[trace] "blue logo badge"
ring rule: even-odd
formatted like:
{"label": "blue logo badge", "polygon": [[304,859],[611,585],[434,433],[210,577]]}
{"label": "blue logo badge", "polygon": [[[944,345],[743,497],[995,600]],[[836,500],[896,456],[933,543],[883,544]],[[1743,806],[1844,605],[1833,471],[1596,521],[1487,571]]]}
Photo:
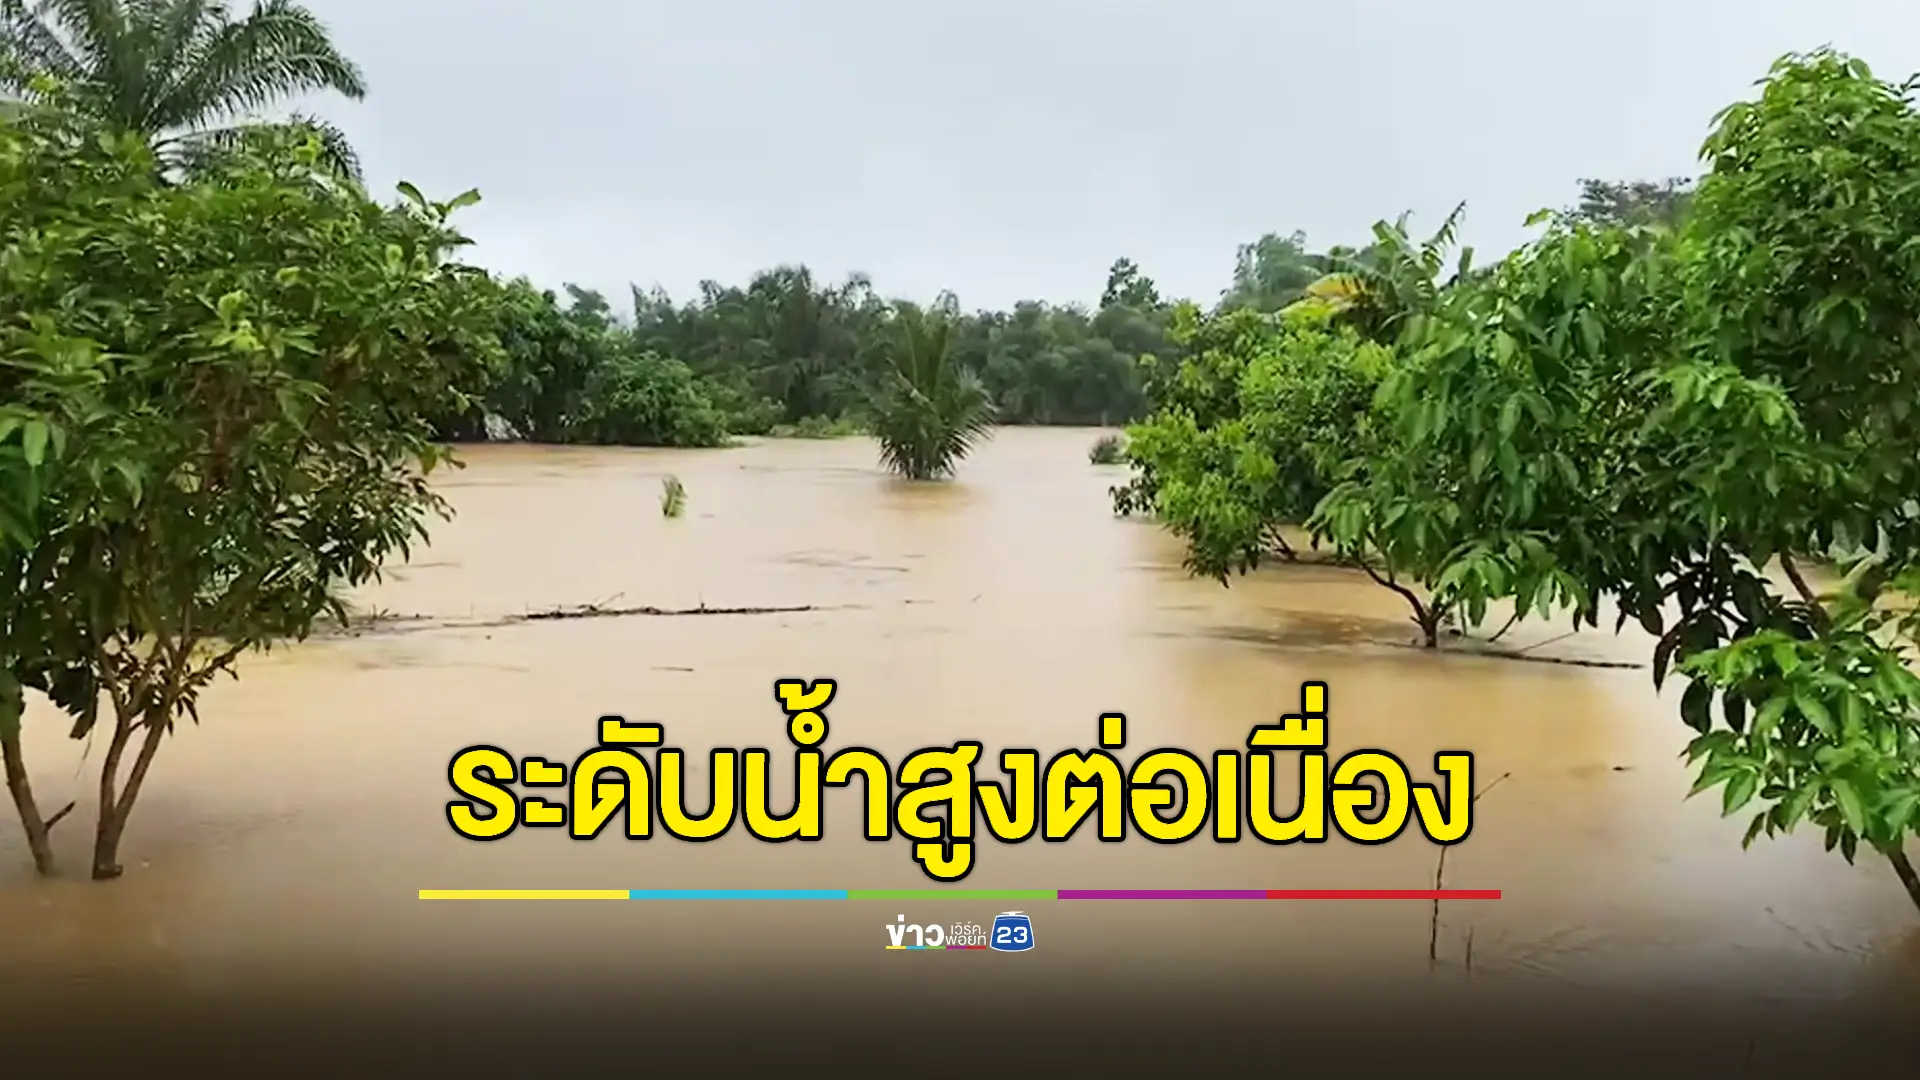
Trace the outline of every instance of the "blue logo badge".
{"label": "blue logo badge", "polygon": [[1034,948],[1034,942],[1030,917],[1018,912],[997,914],[993,923],[989,947],[997,951],[1026,951]]}

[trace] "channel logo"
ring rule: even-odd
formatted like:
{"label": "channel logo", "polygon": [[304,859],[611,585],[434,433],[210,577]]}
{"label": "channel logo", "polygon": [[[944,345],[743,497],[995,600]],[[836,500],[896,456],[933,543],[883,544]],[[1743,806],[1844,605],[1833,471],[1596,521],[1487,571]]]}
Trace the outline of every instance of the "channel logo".
{"label": "channel logo", "polygon": [[894,924],[884,924],[888,939],[887,950],[984,950],[988,948],[988,935],[980,925],[968,922],[955,923],[950,926],[931,924],[920,925],[907,923],[904,915],[899,915]]}
{"label": "channel logo", "polygon": [[1031,921],[1027,915],[1019,912],[1009,912],[997,915],[994,920],[989,943],[991,950],[1013,952],[1027,951],[1035,947]]}
{"label": "channel logo", "polygon": [[903,914],[898,916],[893,924],[883,924],[887,934],[887,950],[939,951],[958,950],[987,950],[1007,952],[1023,952],[1033,949],[1034,941],[1031,919],[1022,912],[1007,912],[995,916],[989,930],[976,923],[962,922],[946,926],[939,924],[910,924]]}

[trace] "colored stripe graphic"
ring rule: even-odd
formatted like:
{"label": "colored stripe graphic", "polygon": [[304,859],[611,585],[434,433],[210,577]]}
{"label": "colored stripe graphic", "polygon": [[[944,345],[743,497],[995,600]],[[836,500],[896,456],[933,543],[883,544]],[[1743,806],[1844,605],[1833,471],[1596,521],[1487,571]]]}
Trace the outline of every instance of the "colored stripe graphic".
{"label": "colored stripe graphic", "polygon": [[1267,890],[1061,890],[1058,894],[1059,900],[1264,900],[1269,898]]}
{"label": "colored stripe graphic", "polygon": [[1498,900],[1502,898],[1502,890],[1450,889],[1403,890],[1379,889],[1361,889],[1355,890],[1326,889],[1322,890],[1267,890],[1266,899],[1273,900]]}
{"label": "colored stripe graphic", "polygon": [[1021,901],[1026,900],[1054,900],[1058,898],[1056,890],[931,889],[907,889],[903,890],[849,890],[846,898],[856,900],[944,900],[948,899]]}
{"label": "colored stripe graphic", "polygon": [[[1292,889],[1240,890],[1180,889],[1040,890],[952,889],[863,890],[787,889],[636,889],[632,890],[532,889],[473,889],[469,890],[418,890],[420,900],[513,900],[810,901],[881,900],[949,901],[953,900],[1036,901],[1126,900],[1131,901],[1271,900],[1500,900],[1503,894],[1498,889]],[[948,948],[979,948],[975,946],[952,946]]]}
{"label": "colored stripe graphic", "polygon": [[629,900],[629,890],[503,889],[475,889],[471,890],[420,890],[419,898],[424,900]]}
{"label": "colored stripe graphic", "polygon": [[1502,896],[1501,890],[1429,889],[1293,889],[1289,890],[1269,889],[1265,890],[1061,890],[1057,895],[1059,900],[1161,900],[1170,901],[1215,900],[1497,900]]}
{"label": "colored stripe graphic", "polygon": [[675,890],[630,890],[625,898],[636,900],[743,900],[756,901],[779,900],[845,900],[850,898],[846,890],[782,889],[679,889]]}

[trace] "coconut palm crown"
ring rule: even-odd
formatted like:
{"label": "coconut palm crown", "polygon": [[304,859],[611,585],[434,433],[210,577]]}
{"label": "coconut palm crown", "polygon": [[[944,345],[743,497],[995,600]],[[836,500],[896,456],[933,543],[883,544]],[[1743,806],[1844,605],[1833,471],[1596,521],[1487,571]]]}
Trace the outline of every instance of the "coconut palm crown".
{"label": "coconut palm crown", "polygon": [[954,315],[949,301],[928,310],[903,302],[893,307],[893,340],[879,393],[874,400],[872,432],[880,444],[882,464],[909,480],[931,480],[951,475],[956,464],[991,430],[995,414],[990,395],[975,372],[962,363],[951,346]]}
{"label": "coconut palm crown", "polygon": [[356,101],[366,94],[361,71],[335,49],[324,26],[308,9],[290,0],[258,0],[244,18],[237,18],[223,0],[0,0],[0,99],[36,104],[56,92],[62,105],[148,138],[165,163],[182,167],[238,143],[263,127],[296,127],[318,135],[328,164],[346,176],[358,176],[358,162],[340,130],[316,118],[298,115],[277,124],[261,124],[258,113],[285,100],[316,91],[334,91]]}

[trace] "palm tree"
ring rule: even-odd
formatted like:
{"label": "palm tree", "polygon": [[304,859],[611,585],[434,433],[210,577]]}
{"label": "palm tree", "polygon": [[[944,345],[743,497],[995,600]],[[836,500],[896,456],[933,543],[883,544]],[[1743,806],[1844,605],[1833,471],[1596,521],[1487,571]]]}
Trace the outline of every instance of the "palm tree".
{"label": "palm tree", "polygon": [[236,20],[224,0],[0,0],[0,97],[34,104],[54,94],[67,107],[148,138],[164,161],[179,167],[236,145],[266,127],[296,128],[319,136],[326,163],[346,176],[358,176],[358,162],[340,130],[316,118],[298,115],[272,126],[258,122],[257,111],[306,92],[332,90],[358,101],[366,93],[361,71],[334,48],[323,24],[294,0],[257,0],[248,16]]}
{"label": "palm tree", "polygon": [[[1375,243],[1360,253],[1335,252],[1330,254],[1338,269],[1313,283],[1290,309],[1319,309],[1352,326],[1365,337],[1385,343],[1393,343],[1410,318],[1432,309],[1446,283],[1441,278],[1450,249],[1454,247],[1465,208],[1463,203],[1455,208],[1432,238],[1418,244],[1411,240],[1407,231],[1409,216],[1404,214],[1393,224],[1375,224]],[[1472,248],[1463,248],[1453,280],[1468,276],[1471,264]]]}
{"label": "palm tree", "polygon": [[949,303],[927,311],[905,302],[894,305],[894,336],[881,389],[873,404],[873,431],[880,444],[882,464],[910,480],[930,480],[950,475],[958,463],[991,428],[995,416],[990,395],[976,373],[959,362],[950,344],[955,315]]}

